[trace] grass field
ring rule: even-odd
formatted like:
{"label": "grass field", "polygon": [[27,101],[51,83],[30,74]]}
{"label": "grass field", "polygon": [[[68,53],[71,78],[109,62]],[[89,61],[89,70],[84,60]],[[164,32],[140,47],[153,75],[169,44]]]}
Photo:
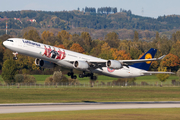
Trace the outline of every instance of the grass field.
{"label": "grass field", "polygon": [[[159,84],[161,83],[155,75],[151,75],[153,76],[146,76],[136,77],[136,78],[135,82],[139,84],[143,81],[144,81],[151,84],[153,83],[157,83]],[[108,82],[112,82],[113,80],[117,80],[118,78],[109,77],[107,76],[99,75],[97,81],[101,82],[102,81],[106,83]],[[37,84],[44,84],[45,79],[50,76],[52,75],[33,75],[36,79],[37,80]],[[162,83],[167,84],[171,84],[171,80],[175,79],[178,80],[180,79],[176,76],[174,75],[172,75],[164,82]],[[89,79],[90,81],[89,77],[81,78],[77,77],[79,78],[77,78],[81,84],[82,84],[86,83],[85,84],[89,83]],[[1,76],[0,77],[0,82],[3,83],[3,80]],[[70,76],[65,76],[68,77]]]}
{"label": "grass field", "polygon": [[[154,75],[150,76],[145,76],[137,77],[135,82],[139,84],[143,81],[144,81],[151,84],[153,83],[157,83],[159,84],[161,83],[159,79]],[[101,82],[102,81],[106,83],[108,82],[112,82],[113,80],[117,80],[118,78],[109,77],[107,76],[99,75],[97,81]],[[32,75],[36,78],[37,82],[38,83],[43,84],[46,78],[50,76],[51,75]],[[166,84],[171,84],[171,80],[175,79],[178,80],[180,79],[176,76],[174,75],[172,75],[163,83]],[[85,78],[77,78],[81,84],[84,84],[85,82],[85,84],[89,83],[89,78],[87,77]]]}
{"label": "grass field", "polygon": [[120,120],[118,119],[125,120],[167,120],[179,120],[180,118],[180,113],[179,115],[180,108],[170,108],[166,109],[127,109],[109,110],[102,110],[76,111],[68,111],[50,112],[45,112],[27,113],[9,114],[2,114],[0,115],[0,119],[5,120],[47,120],[115,120],[113,119]]}
{"label": "grass field", "polygon": [[81,102],[85,101],[102,102],[108,102],[129,101],[180,101],[180,87],[116,87],[112,88],[112,87],[97,88],[79,87],[81,88],[69,87],[66,87],[62,88],[22,88],[18,89],[16,88],[4,89],[0,89],[0,95],[4,97],[0,97],[0,103],[45,103],[50,102],[48,103],[65,102]]}

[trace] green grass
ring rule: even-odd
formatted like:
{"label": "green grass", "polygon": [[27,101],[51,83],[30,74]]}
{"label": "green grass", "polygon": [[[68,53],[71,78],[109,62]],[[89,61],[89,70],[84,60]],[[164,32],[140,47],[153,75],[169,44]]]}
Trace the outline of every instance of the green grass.
{"label": "green grass", "polygon": [[[135,82],[139,84],[141,84],[142,81],[147,82],[149,84],[159,84],[157,85],[161,84],[160,80],[154,75],[150,75],[152,76],[146,76],[136,77],[136,78]],[[113,80],[117,80],[118,78],[109,77],[107,76],[99,75],[97,80],[100,84],[101,82],[101,81],[106,83],[108,82],[112,82]],[[52,75],[32,75],[36,78],[37,82],[35,83],[40,84],[44,84],[45,79],[50,76]],[[171,80],[175,79],[178,80],[180,79],[177,76],[173,75],[172,75],[164,82],[162,83],[165,84],[171,84]],[[77,78],[81,84],[88,84],[90,80],[89,77],[81,78],[77,77],[79,78]],[[3,83],[4,83],[2,78],[0,75],[0,82]],[[68,76],[66,75],[66,77],[70,77]]]}
{"label": "green grass", "polygon": [[[161,83],[159,79],[154,75],[150,76],[146,76],[136,77],[136,81],[135,82],[139,84],[143,81],[149,83],[149,84],[153,84],[157,83],[159,84]],[[113,80],[117,80],[118,78],[109,77],[107,76],[99,75],[97,81],[101,82],[102,81],[106,83],[108,82],[112,82]],[[52,75],[32,75],[36,78],[37,82],[38,83],[43,84],[46,78]],[[171,80],[175,79],[178,80],[180,79],[176,76],[174,75],[172,75],[164,82],[162,83],[167,84],[171,84]],[[82,84],[86,83],[85,84],[89,83],[89,79],[90,81],[89,77],[81,78],[77,77],[79,78],[77,78],[81,84]],[[65,76],[68,77],[70,76]]]}
{"label": "green grass", "polygon": [[59,88],[21,88],[17,89],[17,88],[4,89],[0,89],[0,95],[4,97],[0,97],[0,103],[44,103],[51,102],[49,103],[64,102],[77,102],[90,101],[99,102],[130,101],[180,101],[180,88],[178,87],[112,87],[106,87],[100,88],[94,87],[96,88],[84,87],[76,87],[78,88],[72,87],[63,87]]}
{"label": "green grass", "polygon": [[168,108],[166,109],[127,109],[109,110],[92,110],[74,111],[67,111],[49,112],[44,112],[28,113],[24,113],[6,114],[2,114],[0,115],[0,119],[5,120],[98,120],[110,120],[114,119],[119,120],[119,119],[124,120],[164,120],[179,120],[180,118],[180,113],[179,115],[180,108]]}

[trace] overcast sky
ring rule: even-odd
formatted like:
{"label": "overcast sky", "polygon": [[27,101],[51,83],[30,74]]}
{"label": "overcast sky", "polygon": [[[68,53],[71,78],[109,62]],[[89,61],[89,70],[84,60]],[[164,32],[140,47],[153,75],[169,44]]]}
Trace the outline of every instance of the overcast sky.
{"label": "overcast sky", "polygon": [[8,11],[27,10],[34,10],[53,11],[61,11],[65,10],[68,11],[73,10],[77,10],[78,6],[82,11],[82,8],[89,7],[93,7],[97,8],[102,7],[117,7],[118,11],[122,8],[126,10],[131,10],[133,14],[138,15],[144,16],[157,18],[159,16],[177,14],[175,15],[180,15],[180,0],[1,0],[0,3],[0,11]]}

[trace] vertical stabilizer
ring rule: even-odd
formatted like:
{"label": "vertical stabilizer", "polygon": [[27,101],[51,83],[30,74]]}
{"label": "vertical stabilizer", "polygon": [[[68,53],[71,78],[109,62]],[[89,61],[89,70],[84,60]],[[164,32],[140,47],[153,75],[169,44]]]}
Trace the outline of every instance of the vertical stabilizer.
{"label": "vertical stabilizer", "polygon": [[[133,67],[140,69],[147,70],[145,71],[149,70],[150,66],[152,62],[153,61],[146,61],[148,62],[136,63],[130,66]],[[157,51],[157,49],[151,48],[150,50],[143,55],[140,59],[149,59],[154,58],[155,55]]]}

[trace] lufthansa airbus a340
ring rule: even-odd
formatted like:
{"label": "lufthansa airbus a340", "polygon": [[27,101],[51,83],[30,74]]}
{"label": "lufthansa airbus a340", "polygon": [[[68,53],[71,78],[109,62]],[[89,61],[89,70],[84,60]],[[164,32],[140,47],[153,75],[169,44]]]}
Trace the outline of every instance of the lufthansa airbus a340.
{"label": "lufthansa airbus a340", "polygon": [[107,60],[87,55],[56,47],[36,42],[33,41],[20,38],[10,38],[2,43],[7,48],[13,51],[14,57],[15,55],[14,59],[17,59],[17,54],[20,54],[33,57],[35,58],[35,64],[41,67],[46,68],[52,68],[56,66],[57,65],[70,69],[70,73],[69,71],[68,74],[72,79],[76,79],[78,77],[73,73],[73,69],[77,69],[82,71],[82,74],[78,74],[80,78],[86,77],[90,77],[91,80],[95,80],[98,78],[93,74],[96,73],[103,74],[103,75],[120,78],[136,77],[141,76],[154,74],[159,73],[165,73],[172,74],[172,72],[164,72],[148,71],[149,68],[153,60],[154,61],[161,60],[166,56],[164,55],[158,58],[154,58],[154,56],[157,50],[153,48],[152,48],[143,55],[140,59],[130,60]]}

